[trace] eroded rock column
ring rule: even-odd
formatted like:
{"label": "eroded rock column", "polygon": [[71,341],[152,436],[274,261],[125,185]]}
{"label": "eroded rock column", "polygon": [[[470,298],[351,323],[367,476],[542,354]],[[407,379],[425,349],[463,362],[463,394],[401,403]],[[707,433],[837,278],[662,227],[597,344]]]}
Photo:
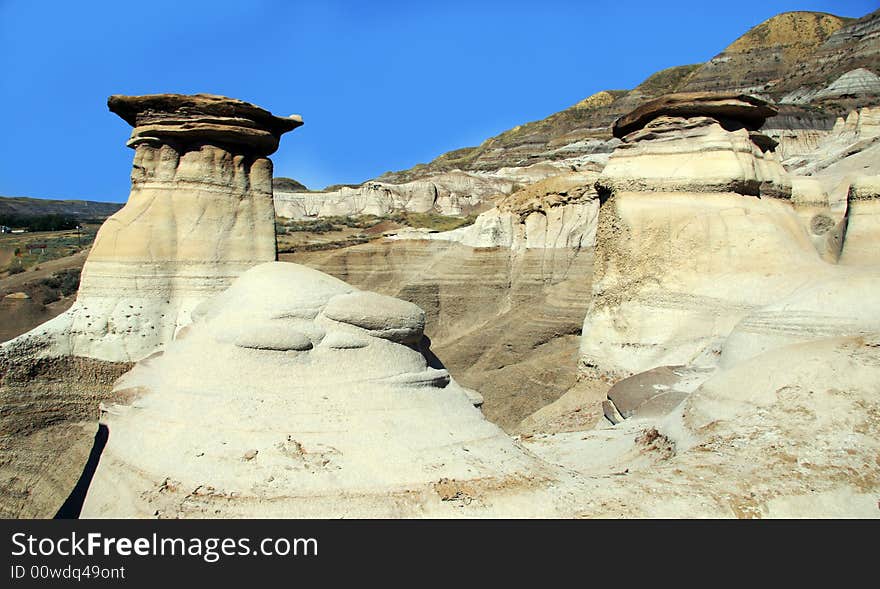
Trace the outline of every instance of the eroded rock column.
{"label": "eroded rock column", "polygon": [[757,131],[766,117],[776,113],[772,106],[751,96],[693,93],[667,96],[646,104],[615,123],[614,132],[625,142],[615,150],[597,184],[603,203],[600,209],[591,304],[584,326],[581,348],[582,368],[588,375],[616,380],[657,366],[715,362],[723,339],[742,316],[793,291],[821,260],[791,202],[791,181],[774,150],[775,142]]}
{"label": "eroded rock column", "polygon": [[303,124],[299,116],[281,118],[246,102],[214,95],[110,96],[108,107],[134,127],[127,145],[135,150],[130,198],[124,208],[104,222],[84,268],[77,301],[68,313],[34,331],[52,334],[61,331],[66,337],[54,339],[55,354],[87,356],[112,361],[135,361],[162,348],[190,319],[191,310],[203,299],[228,287],[232,280],[253,265],[276,259],[271,154],[277,149],[281,135]]}

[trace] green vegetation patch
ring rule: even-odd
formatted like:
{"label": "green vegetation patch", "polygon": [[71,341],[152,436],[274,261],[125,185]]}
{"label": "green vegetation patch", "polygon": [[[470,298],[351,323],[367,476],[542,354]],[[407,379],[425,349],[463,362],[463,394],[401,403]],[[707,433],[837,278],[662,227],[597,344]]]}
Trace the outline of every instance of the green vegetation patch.
{"label": "green vegetation patch", "polygon": [[414,228],[426,228],[439,231],[448,231],[473,224],[477,215],[470,215],[466,217],[456,217],[446,216],[431,212],[425,213],[398,213],[390,215],[387,219]]}
{"label": "green vegetation patch", "polygon": [[45,288],[45,294],[43,298],[43,304],[48,304],[56,301],[76,293],[78,289],[80,281],[81,269],[77,268],[62,270],[38,282],[38,285]]}
{"label": "green vegetation patch", "polygon": [[300,220],[286,219],[276,219],[276,231],[280,234],[303,232],[322,234],[344,230],[345,228],[364,229],[369,229],[383,222],[388,221],[415,228],[426,228],[439,231],[446,231],[473,224],[477,215],[470,215],[466,217],[456,217],[441,215],[433,212],[419,213],[398,212],[385,216],[367,215],[345,216],[334,216]]}
{"label": "green vegetation patch", "polygon": [[81,230],[12,234],[0,234],[0,254],[7,253],[0,256],[7,264],[0,263],[0,272],[16,273],[48,261],[73,255],[89,247],[95,239],[97,227],[91,226]]}
{"label": "green vegetation patch", "polygon": [[657,96],[677,92],[687,81],[691,74],[704,64],[690,64],[688,65],[678,66],[669,68],[656,72],[650,76],[635,89],[649,96]]}

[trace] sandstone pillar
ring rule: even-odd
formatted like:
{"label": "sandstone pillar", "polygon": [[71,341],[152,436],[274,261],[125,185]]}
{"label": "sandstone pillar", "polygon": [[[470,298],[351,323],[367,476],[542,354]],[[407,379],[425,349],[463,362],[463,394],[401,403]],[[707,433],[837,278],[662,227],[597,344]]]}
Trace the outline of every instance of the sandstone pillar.
{"label": "sandstone pillar", "polygon": [[644,105],[615,122],[614,133],[624,141],[612,155],[597,184],[603,203],[600,208],[591,304],[583,329],[580,367],[589,376],[619,379],[657,366],[715,362],[723,340],[739,320],[751,310],[779,299],[798,286],[799,269],[819,264],[818,255],[791,203],[791,181],[774,150],[775,142],[756,130],[776,109],[756,97],[705,93],[670,95]]}
{"label": "sandstone pillar", "polygon": [[300,116],[278,117],[252,104],[220,96],[163,94],[142,96],[110,96],[108,108],[134,127],[127,145],[135,150],[129,199],[125,207],[108,219],[101,228],[83,270],[77,301],[69,312],[31,332],[50,337],[53,354],[86,356],[109,361],[135,361],[163,348],[190,319],[190,313],[204,299],[227,288],[233,279],[255,264],[276,260],[271,154],[277,149],[281,135],[303,124]]}

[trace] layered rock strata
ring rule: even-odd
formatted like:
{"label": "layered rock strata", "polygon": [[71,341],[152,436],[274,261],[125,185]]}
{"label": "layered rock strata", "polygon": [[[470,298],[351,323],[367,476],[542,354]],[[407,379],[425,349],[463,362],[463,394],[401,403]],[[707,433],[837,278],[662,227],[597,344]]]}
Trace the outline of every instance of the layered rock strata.
{"label": "layered rock strata", "polygon": [[704,93],[689,93],[669,96],[647,103],[615,123],[614,132],[624,138],[624,143],[616,149],[602,173],[602,187],[614,191],[661,192],[724,192],[785,198],[790,196],[790,182],[774,150],[777,142],[756,131],[776,110],[759,99],[745,96]]}
{"label": "layered rock strata", "polygon": [[226,288],[236,276],[253,265],[276,259],[272,189],[272,164],[267,156],[276,150],[281,135],[303,124],[299,116],[281,118],[246,102],[212,95],[165,95],[113,96],[107,101],[110,109],[134,127],[127,145],[135,150],[131,193],[127,204],[102,225],[85,265],[76,302],[68,312],[22,337],[46,339],[51,354],[87,356],[110,361],[135,361],[163,347],[190,319],[190,311],[203,299]]}
{"label": "layered rock strata", "polygon": [[840,264],[862,266],[880,266],[880,176],[860,176],[850,185],[848,193],[846,217],[846,232],[840,259]]}
{"label": "layered rock strata", "polygon": [[522,418],[554,400],[575,385],[578,339],[588,301],[599,201],[594,186],[596,173],[570,173],[549,178],[495,201],[495,207],[479,215],[473,225],[442,233],[403,229],[390,232],[388,239],[331,252],[303,252],[284,258],[312,266],[353,284],[412,301],[427,311],[427,331],[438,354],[463,384],[478,389],[485,399],[483,410],[492,421],[511,431]]}
{"label": "layered rock strata", "polygon": [[548,163],[516,168],[505,168],[490,172],[465,172],[457,170],[441,173],[422,180],[398,183],[379,181],[371,181],[358,186],[331,187],[322,191],[276,191],[275,198],[276,213],[280,217],[297,219],[332,216],[361,215],[385,216],[397,212],[410,212],[417,213],[434,212],[450,216],[465,215],[490,208],[490,199],[499,195],[509,195],[525,184],[529,184],[570,170],[570,166],[561,166]]}
{"label": "layered rock strata", "polygon": [[594,244],[598,206],[598,195],[593,185],[598,174],[589,172],[562,174],[535,183],[513,194],[497,198],[493,208],[477,216],[474,224],[454,230],[443,232],[429,232],[405,229],[388,233],[392,239],[420,239],[454,241],[470,247],[483,248],[503,247],[518,251],[530,249],[589,248]]}
{"label": "layered rock strata", "polygon": [[[791,182],[773,151],[774,142],[746,128],[769,109],[754,99],[738,102],[738,108],[755,111],[741,123],[729,109],[723,121],[699,113],[701,100],[680,111],[691,113],[687,118],[667,116],[663,111],[667,103],[687,104],[687,94],[642,107],[642,113],[656,113],[657,117],[640,116],[642,127],[631,131],[613,155],[597,184],[605,199],[600,209],[592,301],[585,322],[581,350],[583,367],[590,375],[620,378],[658,366],[688,364],[700,359],[712,363],[721,340],[750,309],[773,301],[797,287],[799,271],[819,262],[819,256],[790,202]],[[740,99],[722,96],[725,101]]]}

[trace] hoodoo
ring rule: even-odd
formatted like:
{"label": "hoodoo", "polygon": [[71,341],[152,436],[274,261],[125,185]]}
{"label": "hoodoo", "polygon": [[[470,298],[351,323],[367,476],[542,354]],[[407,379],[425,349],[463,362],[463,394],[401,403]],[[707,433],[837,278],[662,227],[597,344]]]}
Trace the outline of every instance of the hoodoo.
{"label": "hoodoo", "polygon": [[591,307],[585,322],[580,354],[584,370],[595,376],[624,377],[662,365],[690,364],[702,358],[711,363],[723,338],[746,313],[789,293],[819,266],[819,255],[791,202],[791,181],[774,150],[775,141],[752,129],[776,110],[756,97],[720,94],[700,93],[672,95],[647,103],[614,124],[624,141],[613,153],[597,184],[605,204],[600,208]]}
{"label": "hoodoo", "polygon": [[126,205],[103,224],[85,264],[76,301],[67,312],[0,346],[0,401],[3,405],[0,476],[0,514],[7,516],[53,516],[76,484],[92,446],[99,401],[110,393],[112,383],[136,361],[163,349],[190,321],[191,311],[202,301],[227,288],[237,276],[253,266],[276,259],[271,155],[277,148],[281,135],[303,124],[299,116],[281,118],[247,102],[218,96],[164,94],[145,96],[111,96],[108,107],[134,127],[128,145],[135,150],[130,195]]}
{"label": "hoodoo", "polygon": [[299,115],[283,118],[246,102],[214,95],[161,94],[142,96],[110,96],[108,108],[134,127],[127,145],[135,150],[131,179],[131,192],[126,205],[103,224],[83,270],[77,301],[68,312],[22,337],[48,338],[49,354],[84,356],[110,361],[135,361],[163,348],[190,319],[190,312],[199,302],[229,286],[233,279],[252,266],[276,259],[271,154],[277,149],[281,135],[303,124]]}

